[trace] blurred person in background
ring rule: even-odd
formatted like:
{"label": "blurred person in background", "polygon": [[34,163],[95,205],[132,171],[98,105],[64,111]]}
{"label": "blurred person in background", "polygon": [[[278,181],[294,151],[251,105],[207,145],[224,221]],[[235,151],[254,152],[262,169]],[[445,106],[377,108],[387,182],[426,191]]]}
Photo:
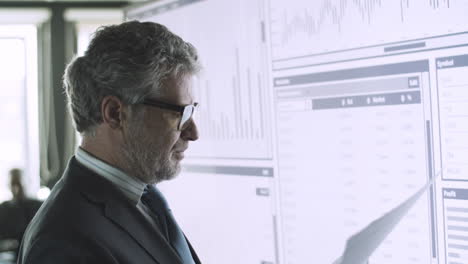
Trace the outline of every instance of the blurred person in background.
{"label": "blurred person in background", "polygon": [[22,170],[18,168],[14,168],[9,171],[9,183],[11,192],[13,198],[0,204],[0,251],[12,251],[16,253],[27,226],[41,206],[41,202],[35,199],[29,198],[25,195],[24,187],[23,185]]}

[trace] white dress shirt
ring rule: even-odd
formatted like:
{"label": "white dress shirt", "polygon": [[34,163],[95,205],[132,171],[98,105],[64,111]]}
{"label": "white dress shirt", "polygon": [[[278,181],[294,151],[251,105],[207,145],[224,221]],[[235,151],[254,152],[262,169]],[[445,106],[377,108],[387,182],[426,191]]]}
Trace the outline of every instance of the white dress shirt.
{"label": "white dress shirt", "polygon": [[81,164],[112,183],[127,197],[133,202],[136,207],[150,223],[155,229],[159,230],[158,226],[155,220],[157,216],[153,214],[147,206],[141,202],[141,197],[147,184],[137,178],[131,176],[119,169],[93,156],[81,148],[78,149],[75,155],[77,161]]}

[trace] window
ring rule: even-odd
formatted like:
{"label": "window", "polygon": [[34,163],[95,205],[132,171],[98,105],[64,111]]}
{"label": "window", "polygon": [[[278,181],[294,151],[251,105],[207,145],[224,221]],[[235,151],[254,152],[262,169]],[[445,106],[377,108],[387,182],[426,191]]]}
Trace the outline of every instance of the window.
{"label": "window", "polygon": [[37,74],[36,29],[34,25],[1,25],[0,30],[0,90],[0,122],[3,126],[0,130],[0,172],[0,201],[12,198],[8,186],[9,170],[14,167],[22,168],[24,173],[23,180],[27,193],[35,195],[39,186],[39,161],[38,154],[39,150],[38,141]]}

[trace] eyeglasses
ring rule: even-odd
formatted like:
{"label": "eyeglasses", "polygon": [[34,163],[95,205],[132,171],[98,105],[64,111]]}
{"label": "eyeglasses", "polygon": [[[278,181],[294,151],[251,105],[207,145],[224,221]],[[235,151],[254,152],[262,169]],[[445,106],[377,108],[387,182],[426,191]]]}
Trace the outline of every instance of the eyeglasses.
{"label": "eyeglasses", "polygon": [[198,105],[196,102],[190,105],[181,106],[158,101],[151,99],[145,99],[143,102],[144,105],[147,105],[160,108],[169,110],[177,112],[181,114],[181,118],[178,125],[178,130],[182,130],[182,129],[187,122],[193,115]]}

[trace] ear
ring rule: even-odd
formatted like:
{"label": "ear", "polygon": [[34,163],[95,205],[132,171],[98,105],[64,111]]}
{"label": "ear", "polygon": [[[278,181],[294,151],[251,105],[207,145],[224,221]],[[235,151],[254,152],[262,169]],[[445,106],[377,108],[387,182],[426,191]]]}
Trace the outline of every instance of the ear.
{"label": "ear", "polygon": [[101,103],[101,111],[103,123],[108,125],[111,129],[118,129],[122,127],[122,122],[124,118],[125,114],[124,110],[125,108],[123,103],[120,99],[115,96],[109,96],[104,97]]}

